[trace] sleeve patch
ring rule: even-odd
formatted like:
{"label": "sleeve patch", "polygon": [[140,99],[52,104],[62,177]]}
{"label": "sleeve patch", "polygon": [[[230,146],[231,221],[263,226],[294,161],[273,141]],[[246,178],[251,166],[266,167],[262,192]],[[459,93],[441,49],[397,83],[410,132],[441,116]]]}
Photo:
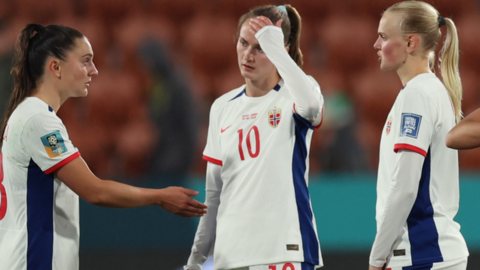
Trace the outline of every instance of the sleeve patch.
{"label": "sleeve patch", "polygon": [[402,118],[401,124],[400,137],[409,137],[417,139],[421,122],[422,118],[422,116],[410,113],[402,113]]}
{"label": "sleeve patch", "polygon": [[59,130],[56,131],[48,134],[42,137],[41,136],[41,140],[47,153],[50,158],[53,158],[67,152],[67,149],[64,143],[64,139],[62,137]]}

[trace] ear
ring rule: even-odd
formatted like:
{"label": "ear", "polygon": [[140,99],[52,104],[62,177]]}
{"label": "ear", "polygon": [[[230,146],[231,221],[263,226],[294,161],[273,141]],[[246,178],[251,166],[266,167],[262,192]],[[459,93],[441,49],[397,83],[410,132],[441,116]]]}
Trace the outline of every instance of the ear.
{"label": "ear", "polygon": [[51,73],[55,78],[61,79],[61,69],[60,60],[56,58],[49,58],[47,61],[47,71]]}
{"label": "ear", "polygon": [[420,39],[418,35],[416,34],[410,34],[406,36],[407,46],[406,51],[407,49],[407,53],[411,54],[412,53],[420,46]]}
{"label": "ear", "polygon": [[288,53],[290,48],[291,47],[287,46],[285,47],[285,48]]}

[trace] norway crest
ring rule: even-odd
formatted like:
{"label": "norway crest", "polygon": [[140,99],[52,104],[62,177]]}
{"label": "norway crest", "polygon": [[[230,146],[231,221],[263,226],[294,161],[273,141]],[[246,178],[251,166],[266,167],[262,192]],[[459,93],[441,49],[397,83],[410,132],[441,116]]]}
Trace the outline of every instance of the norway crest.
{"label": "norway crest", "polygon": [[387,121],[386,128],[386,135],[388,136],[391,130],[392,124],[392,118],[393,117],[389,116]]}
{"label": "norway crest", "polygon": [[268,114],[268,118],[270,126],[271,126],[275,128],[279,125],[281,118],[281,109],[275,107],[275,108],[269,111]]}

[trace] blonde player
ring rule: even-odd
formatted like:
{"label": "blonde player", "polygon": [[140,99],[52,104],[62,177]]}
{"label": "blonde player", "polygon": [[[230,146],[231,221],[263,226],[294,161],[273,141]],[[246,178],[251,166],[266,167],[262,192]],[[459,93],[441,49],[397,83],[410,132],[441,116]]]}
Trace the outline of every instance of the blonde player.
{"label": "blonde player", "polygon": [[[380,146],[380,158],[377,187],[377,203],[376,210],[377,232],[370,256],[370,270],[384,269],[399,270],[441,269],[466,270],[468,252],[464,239],[460,232],[460,226],[453,220],[458,210],[459,199],[458,152],[445,147],[445,139],[448,132],[460,118],[462,90],[458,70],[459,51],[456,27],[451,19],[442,17],[434,7],[421,1],[404,1],[389,7],[382,16],[378,29],[379,36],[373,47],[378,51],[381,70],[395,70],[403,85],[389,114],[382,134]],[[433,72],[435,47],[441,36],[441,30],[444,26],[447,32],[441,54],[441,73],[445,83],[439,80]]]}
{"label": "blonde player", "polygon": [[68,27],[54,25],[44,26],[37,24],[29,24],[22,30],[16,45],[15,65],[12,70],[14,81],[14,89],[9,101],[3,125],[2,168],[0,175],[0,269],[18,270],[31,269],[72,270],[78,269],[79,229],[79,196],[89,202],[97,205],[120,208],[158,205],[168,211],[183,216],[200,216],[204,214],[206,206],[189,197],[197,194],[195,191],[176,187],[157,190],[138,188],[116,182],[99,179],[91,172],[70,140],[65,127],[56,114],[63,102],[70,97],[82,97],[87,95],[87,89],[92,78],[98,74],[97,70],[93,62],[93,52],[89,41],[78,31]]}
{"label": "blonde player", "polygon": [[299,46],[301,19],[297,11],[289,5],[277,6],[268,5],[254,8],[240,18],[238,29],[237,53],[240,72],[245,79],[245,84],[218,98],[211,107],[207,144],[204,153],[204,159],[208,161],[206,179],[206,203],[210,210],[200,221],[186,269],[200,269],[207,258],[214,254],[214,269],[227,269],[290,270],[311,269],[322,264],[316,227],[307,187],[308,179],[308,160],[310,142],[313,130],[322,122],[323,99],[318,84],[301,70],[302,56]]}

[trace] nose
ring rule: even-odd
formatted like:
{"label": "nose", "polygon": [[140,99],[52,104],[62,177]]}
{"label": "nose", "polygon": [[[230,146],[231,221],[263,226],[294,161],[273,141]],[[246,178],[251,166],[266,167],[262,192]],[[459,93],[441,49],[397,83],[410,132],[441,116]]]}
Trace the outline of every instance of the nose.
{"label": "nose", "polygon": [[379,36],[373,46],[375,48],[373,49],[380,50],[381,46],[380,47],[381,39]]}
{"label": "nose", "polygon": [[92,68],[90,72],[89,71],[89,76],[93,77],[94,76],[98,75],[98,71],[94,63],[92,61]]}
{"label": "nose", "polygon": [[246,50],[245,51],[243,58],[245,61],[249,62],[253,62],[254,60],[253,50],[251,47]]}

